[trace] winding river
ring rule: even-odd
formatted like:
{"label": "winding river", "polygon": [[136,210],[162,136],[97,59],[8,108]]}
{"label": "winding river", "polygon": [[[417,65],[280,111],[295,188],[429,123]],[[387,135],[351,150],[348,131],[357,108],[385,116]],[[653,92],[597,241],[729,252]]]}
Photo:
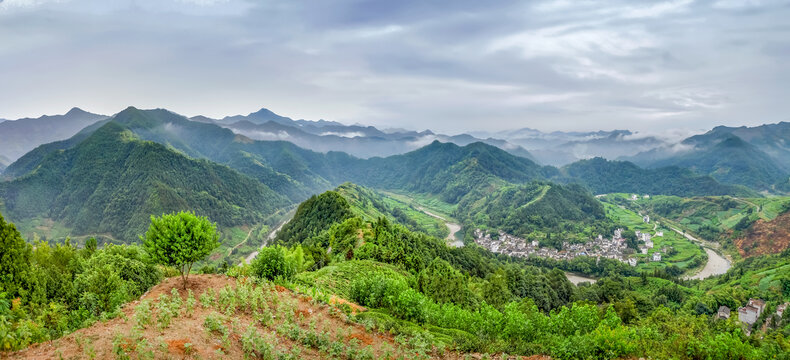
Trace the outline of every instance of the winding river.
{"label": "winding river", "polygon": [[419,210],[430,216],[444,221],[450,232],[446,238],[449,245],[455,247],[464,247],[464,242],[456,237],[456,233],[460,231],[462,227],[458,224],[448,222],[445,218],[436,214],[430,212],[422,207],[418,207]]}
{"label": "winding river", "polygon": [[726,273],[731,266],[731,261],[722,256],[716,251],[713,249],[718,247],[718,244],[709,241],[698,239],[691,235],[676,228],[670,228],[674,231],[684,236],[691,241],[702,245],[708,256],[708,261],[702,269],[693,275],[684,276],[685,279],[697,279],[701,280],[709,277]]}

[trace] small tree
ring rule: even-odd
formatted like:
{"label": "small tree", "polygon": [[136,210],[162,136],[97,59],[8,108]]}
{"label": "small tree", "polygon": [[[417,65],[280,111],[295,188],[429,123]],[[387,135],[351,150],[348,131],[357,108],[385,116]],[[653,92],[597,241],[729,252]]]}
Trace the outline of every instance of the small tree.
{"label": "small tree", "polygon": [[177,267],[180,271],[184,287],[186,288],[189,273],[194,263],[203,259],[219,246],[218,236],[215,224],[211,222],[205,217],[196,216],[193,212],[182,212],[177,213],[165,214],[158,218],[152,215],[150,227],[142,240],[146,249],[154,261],[158,263]]}
{"label": "small tree", "polygon": [[30,263],[31,251],[30,247],[22,238],[20,234],[12,223],[6,223],[0,213],[0,293],[6,292],[10,297],[15,297],[25,292],[30,274]]}

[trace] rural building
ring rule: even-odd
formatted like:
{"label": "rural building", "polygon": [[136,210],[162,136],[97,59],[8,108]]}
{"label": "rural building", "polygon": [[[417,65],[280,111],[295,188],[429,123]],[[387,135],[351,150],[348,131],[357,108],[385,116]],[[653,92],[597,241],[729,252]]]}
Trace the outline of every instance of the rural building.
{"label": "rural building", "polygon": [[721,319],[729,319],[731,312],[730,308],[726,306],[720,306],[720,307],[717,312],[716,318]]}
{"label": "rural building", "polygon": [[765,308],[765,301],[758,299],[750,299],[746,306],[738,308],[738,312],[739,320],[740,321],[749,325],[753,325],[757,320]]}

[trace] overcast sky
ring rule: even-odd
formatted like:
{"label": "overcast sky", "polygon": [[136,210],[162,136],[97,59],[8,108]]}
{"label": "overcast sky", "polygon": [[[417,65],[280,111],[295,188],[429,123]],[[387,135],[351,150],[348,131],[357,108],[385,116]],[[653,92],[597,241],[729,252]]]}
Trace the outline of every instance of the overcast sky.
{"label": "overcast sky", "polygon": [[584,130],[626,128],[650,132],[681,128],[702,129],[718,125],[752,125],[790,120],[790,6],[788,1],[755,0],[679,1],[606,1],[562,0],[539,1],[419,0],[377,1],[354,0],[272,1],[211,0],[0,0],[0,119],[63,113],[74,105],[93,112],[112,114],[130,105],[146,108],[163,107],[189,116],[201,114],[213,117],[249,113],[263,107],[293,118],[324,119],[386,127],[427,128],[448,133],[530,127],[545,130]]}

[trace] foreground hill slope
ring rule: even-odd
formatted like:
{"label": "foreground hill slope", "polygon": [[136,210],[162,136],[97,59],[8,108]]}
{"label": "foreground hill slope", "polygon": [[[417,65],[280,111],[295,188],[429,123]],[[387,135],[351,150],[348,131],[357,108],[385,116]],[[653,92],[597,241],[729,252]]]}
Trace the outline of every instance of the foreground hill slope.
{"label": "foreground hill slope", "polygon": [[209,216],[220,224],[229,226],[258,223],[275,210],[288,204],[287,200],[273,191],[264,184],[226,167],[203,160],[194,160],[156,143],[143,141],[118,123],[111,122],[103,126],[77,145],[67,150],[51,152],[29,173],[10,182],[0,183],[0,191],[10,218],[16,221],[41,216],[68,224],[77,234],[94,233],[108,233],[122,241],[132,241],[143,232],[151,214],[183,210],[192,210],[199,214]]}
{"label": "foreground hill slope", "polygon": [[[390,357],[458,359],[463,357],[453,352],[435,353],[396,342],[394,336],[367,329],[358,323],[347,321],[347,315],[332,306],[307,296],[301,296],[287,289],[267,283],[258,286],[251,280],[238,280],[222,275],[194,275],[187,290],[181,288],[180,278],[170,278],[155,286],[137,301],[124,305],[121,316],[105,322],[100,322],[50,343],[42,343],[15,353],[7,354],[9,359],[52,358],[169,358],[224,359],[228,358],[299,359],[349,358],[369,359]],[[334,298],[331,302],[338,304],[348,302]],[[362,309],[355,305],[349,304],[354,309]]]}

